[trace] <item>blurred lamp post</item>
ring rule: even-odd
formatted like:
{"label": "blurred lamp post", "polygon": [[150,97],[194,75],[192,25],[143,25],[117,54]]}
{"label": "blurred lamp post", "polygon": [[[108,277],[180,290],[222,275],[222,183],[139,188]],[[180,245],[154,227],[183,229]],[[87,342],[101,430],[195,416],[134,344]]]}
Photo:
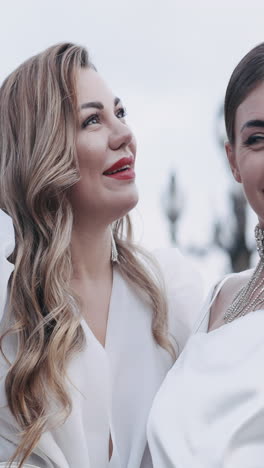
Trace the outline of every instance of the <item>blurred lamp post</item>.
{"label": "blurred lamp post", "polygon": [[181,212],[181,203],[179,197],[179,191],[177,187],[176,178],[174,170],[170,175],[168,186],[164,194],[163,199],[163,208],[166,216],[169,222],[170,234],[171,242],[176,245],[176,235],[177,223],[179,219]]}
{"label": "blurred lamp post", "polygon": [[224,145],[227,140],[224,118],[224,107],[225,106],[221,105],[217,113],[216,122],[216,138],[220,149],[223,154],[224,151]]}

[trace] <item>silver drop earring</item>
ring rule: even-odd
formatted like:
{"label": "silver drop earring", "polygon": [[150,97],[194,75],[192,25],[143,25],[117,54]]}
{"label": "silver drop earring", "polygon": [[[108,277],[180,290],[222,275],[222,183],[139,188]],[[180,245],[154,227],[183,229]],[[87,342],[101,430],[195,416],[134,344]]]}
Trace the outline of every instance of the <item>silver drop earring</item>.
{"label": "silver drop earring", "polygon": [[115,239],[114,238],[113,231],[111,228],[111,262],[114,263],[119,263],[118,255],[118,251],[116,245]]}

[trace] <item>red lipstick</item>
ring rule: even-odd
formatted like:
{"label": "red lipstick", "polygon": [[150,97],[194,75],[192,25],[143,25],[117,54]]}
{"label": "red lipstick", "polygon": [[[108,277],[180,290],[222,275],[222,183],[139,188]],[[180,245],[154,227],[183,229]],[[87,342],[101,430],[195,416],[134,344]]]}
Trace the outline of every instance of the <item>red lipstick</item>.
{"label": "red lipstick", "polygon": [[103,175],[113,178],[121,180],[126,180],[135,178],[135,173],[133,168],[134,164],[134,159],[131,157],[124,157],[115,163],[105,171],[104,171]]}

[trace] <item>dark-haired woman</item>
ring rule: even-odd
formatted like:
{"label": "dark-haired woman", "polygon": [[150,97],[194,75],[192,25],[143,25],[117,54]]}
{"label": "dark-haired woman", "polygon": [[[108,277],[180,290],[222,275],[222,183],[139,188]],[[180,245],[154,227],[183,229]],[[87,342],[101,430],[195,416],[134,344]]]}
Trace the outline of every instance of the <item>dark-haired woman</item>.
{"label": "dark-haired woman", "polygon": [[255,269],[227,276],[217,285],[209,296],[201,316],[196,325],[194,334],[165,380],[154,402],[149,423],[149,442],[155,468],[262,468],[264,464],[264,382],[263,373],[264,351],[264,42],[247,54],[234,70],[227,88],[225,100],[225,119],[228,138],[226,150],[231,169],[236,181],[242,184],[249,203],[257,215],[258,224],[255,230],[256,248],[259,254],[259,262]]}
{"label": "dark-haired woman", "polygon": [[[134,136],[126,122],[124,104],[111,91],[90,62],[86,50],[73,44],[59,44],[28,60],[7,78],[0,89],[0,344],[0,460],[6,467],[10,461],[20,468],[29,463],[41,468],[149,468],[152,464],[146,442],[146,423],[152,400],[174,359],[185,343],[200,305],[201,289],[199,281],[186,262],[176,250],[158,255],[155,262],[132,243],[128,212],[136,205],[138,197],[135,182],[136,145]],[[161,270],[164,274],[165,286],[164,290]]]}

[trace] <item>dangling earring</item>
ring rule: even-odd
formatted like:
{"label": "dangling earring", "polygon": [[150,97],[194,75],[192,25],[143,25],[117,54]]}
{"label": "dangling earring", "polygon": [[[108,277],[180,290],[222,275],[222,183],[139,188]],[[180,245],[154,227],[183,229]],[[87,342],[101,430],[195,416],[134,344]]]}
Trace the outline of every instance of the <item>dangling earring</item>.
{"label": "dangling earring", "polygon": [[111,259],[112,263],[119,263],[118,255],[118,251],[116,245],[115,239],[114,238],[113,231],[111,228]]}

